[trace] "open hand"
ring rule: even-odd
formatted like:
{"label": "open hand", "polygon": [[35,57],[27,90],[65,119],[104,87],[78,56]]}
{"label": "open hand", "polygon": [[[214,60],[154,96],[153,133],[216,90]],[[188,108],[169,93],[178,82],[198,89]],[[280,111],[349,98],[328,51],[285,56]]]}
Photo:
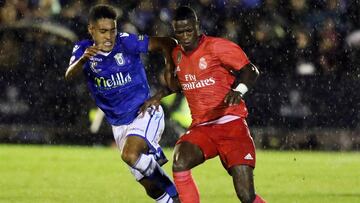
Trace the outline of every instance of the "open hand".
{"label": "open hand", "polygon": [[159,95],[155,94],[157,95],[154,95],[154,96],[150,98],[146,101],[144,103],[140,108],[138,112],[142,116],[144,116],[145,112],[151,107],[154,107],[156,111],[158,111],[161,101],[161,96],[159,99]]}
{"label": "open hand", "polygon": [[95,46],[91,46],[86,49],[82,57],[85,59],[88,59],[96,55],[100,50],[97,46],[93,45]]}
{"label": "open hand", "polygon": [[235,91],[231,89],[225,97],[224,100],[224,102],[230,106],[236,105],[240,104],[240,103],[242,99],[242,94],[240,92],[236,91]]}

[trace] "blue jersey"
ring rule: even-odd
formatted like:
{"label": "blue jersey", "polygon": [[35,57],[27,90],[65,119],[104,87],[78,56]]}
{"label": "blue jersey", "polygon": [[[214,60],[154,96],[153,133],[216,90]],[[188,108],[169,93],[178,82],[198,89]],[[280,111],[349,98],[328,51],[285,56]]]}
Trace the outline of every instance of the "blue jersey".
{"label": "blue jersey", "polygon": [[[104,112],[109,123],[113,125],[118,125],[129,124],[137,117],[139,108],[150,96],[149,85],[146,77],[145,70],[140,58],[140,53],[144,53],[148,51],[149,36],[137,35],[125,33],[118,33],[116,37],[115,44],[112,51],[108,53],[99,53],[90,59],[84,64],[83,71],[87,79],[88,86],[95,101],[97,106]],[[84,40],[75,44],[70,62],[71,64],[80,58],[88,47],[92,46],[94,42],[90,40]]]}

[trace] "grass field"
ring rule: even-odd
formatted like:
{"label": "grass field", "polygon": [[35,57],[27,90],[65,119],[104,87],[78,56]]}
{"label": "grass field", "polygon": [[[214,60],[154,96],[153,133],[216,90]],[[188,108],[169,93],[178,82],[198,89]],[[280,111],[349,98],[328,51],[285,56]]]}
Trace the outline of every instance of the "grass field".
{"label": "grass field", "polygon": [[[118,152],[115,148],[101,147],[46,146],[6,145],[0,145],[0,202],[104,202],[135,203],[150,203],[155,201],[148,199],[140,186],[134,181],[127,168],[120,160]],[[310,152],[296,152],[258,151],[257,158],[257,167],[255,171],[256,190],[270,203],[350,203],[360,202],[360,153]],[[231,177],[222,169],[220,161],[216,158],[193,170],[201,195],[202,203],[229,203],[238,202],[232,186]],[[170,164],[166,164],[165,170],[170,174]],[[171,149],[165,152],[171,158]]]}

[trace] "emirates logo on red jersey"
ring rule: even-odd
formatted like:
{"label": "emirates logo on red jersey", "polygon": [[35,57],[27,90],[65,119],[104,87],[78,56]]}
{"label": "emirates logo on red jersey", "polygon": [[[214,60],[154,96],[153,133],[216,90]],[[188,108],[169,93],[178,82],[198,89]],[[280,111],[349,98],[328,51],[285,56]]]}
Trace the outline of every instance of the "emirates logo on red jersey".
{"label": "emirates logo on red jersey", "polygon": [[216,83],[214,78],[212,77],[207,78],[205,79],[197,80],[195,75],[190,74],[186,74],[184,78],[186,82],[182,82],[181,85],[183,90],[191,90],[205,87],[214,85]]}
{"label": "emirates logo on red jersey", "polygon": [[207,68],[207,63],[205,58],[203,57],[202,56],[199,60],[199,67],[202,71],[203,70]]}

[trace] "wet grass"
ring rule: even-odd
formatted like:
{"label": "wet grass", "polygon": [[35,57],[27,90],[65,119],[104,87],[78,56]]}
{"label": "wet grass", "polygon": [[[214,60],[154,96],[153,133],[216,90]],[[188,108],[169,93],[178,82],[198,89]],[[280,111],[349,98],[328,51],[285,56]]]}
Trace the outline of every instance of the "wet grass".
{"label": "wet grass", "polygon": [[[137,203],[148,203],[155,202],[146,196],[141,186],[136,183],[125,165],[121,162],[117,149],[108,147],[43,146],[29,145],[0,145],[0,202],[104,202]],[[360,202],[360,152],[328,152],[258,151],[257,158],[257,166],[255,173],[256,190],[270,203],[282,203]],[[215,158],[209,161],[193,170],[193,174],[197,182],[201,195],[202,203],[227,203],[238,202],[232,184],[231,178],[222,167],[219,159]],[[166,171],[170,174],[171,163],[165,165]],[[170,159],[172,152],[169,148],[166,153]]]}

